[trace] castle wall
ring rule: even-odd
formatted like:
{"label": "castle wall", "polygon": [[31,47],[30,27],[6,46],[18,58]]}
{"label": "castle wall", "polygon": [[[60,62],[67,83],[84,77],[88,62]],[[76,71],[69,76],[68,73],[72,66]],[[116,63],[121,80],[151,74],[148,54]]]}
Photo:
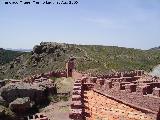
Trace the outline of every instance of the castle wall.
{"label": "castle wall", "polygon": [[93,88],[93,84],[89,83],[86,83],[87,77],[84,76],[79,79],[76,79],[73,87],[72,98],[71,109],[70,116],[69,114],[70,119],[75,120],[85,120],[86,115],[85,111],[85,107],[87,106],[84,105],[85,101],[84,100],[85,98],[84,93],[85,95],[84,91],[87,90],[89,90]]}
{"label": "castle wall", "polygon": [[159,111],[160,105],[160,88],[156,88],[159,87],[160,87],[160,83],[156,82],[152,82],[147,84],[140,84],[133,82],[132,84],[132,82],[114,81],[111,80],[113,79],[101,79],[97,78],[96,83],[92,81],[92,77],[90,81],[94,83],[94,89],[100,91],[102,94],[106,94],[113,97],[117,99],[125,102],[129,104],[131,104],[137,107],[139,107],[138,106],[142,108],[147,109],[151,112],[156,113]]}

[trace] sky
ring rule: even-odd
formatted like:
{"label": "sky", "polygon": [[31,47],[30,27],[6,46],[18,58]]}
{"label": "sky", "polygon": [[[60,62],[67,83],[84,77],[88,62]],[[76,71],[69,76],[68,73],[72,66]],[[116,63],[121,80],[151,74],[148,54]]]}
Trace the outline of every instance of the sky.
{"label": "sky", "polygon": [[[5,48],[24,48],[31,49],[34,45],[38,44],[43,41],[78,44],[102,45],[111,46],[117,46],[130,48],[147,49],[154,47],[160,46],[160,0],[77,0],[79,4],[67,5],[60,5],[54,4],[50,5],[42,4],[38,5],[34,4],[26,5],[22,4],[14,5],[9,4],[5,6],[4,2],[8,1],[15,2],[19,2],[19,0],[0,0],[0,47]],[[61,0],[47,0],[53,2],[60,2]],[[41,3],[46,0],[34,0]],[[70,0],[73,2],[76,0]],[[24,2],[28,0],[23,0]],[[69,0],[62,0],[65,1]]]}

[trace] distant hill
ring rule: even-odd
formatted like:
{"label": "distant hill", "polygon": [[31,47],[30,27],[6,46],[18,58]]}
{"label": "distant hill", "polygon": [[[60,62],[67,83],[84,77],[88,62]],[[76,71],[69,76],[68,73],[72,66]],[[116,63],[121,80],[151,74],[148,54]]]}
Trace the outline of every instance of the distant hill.
{"label": "distant hill", "polygon": [[21,49],[23,48],[18,49],[6,48],[6,50],[16,51],[25,52],[31,52],[33,50],[31,49]]}
{"label": "distant hill", "polygon": [[19,51],[6,50],[2,48],[0,48],[0,65],[8,63],[20,55],[24,53]]}
{"label": "distant hill", "polygon": [[67,44],[48,42],[43,42],[39,44],[41,45],[35,45],[35,46],[31,52],[24,53],[11,61],[2,66],[0,66],[0,74],[1,78],[20,78],[33,74],[45,72],[52,70],[64,70],[65,68],[65,61],[71,56],[77,57],[76,58],[76,68],[78,71],[82,71],[96,73],[114,72],[117,71],[125,71],[137,69],[143,69],[147,71],[151,71],[153,67],[159,64],[160,64],[160,51],[158,50],[143,50],[113,46],[88,45],[81,45]]}

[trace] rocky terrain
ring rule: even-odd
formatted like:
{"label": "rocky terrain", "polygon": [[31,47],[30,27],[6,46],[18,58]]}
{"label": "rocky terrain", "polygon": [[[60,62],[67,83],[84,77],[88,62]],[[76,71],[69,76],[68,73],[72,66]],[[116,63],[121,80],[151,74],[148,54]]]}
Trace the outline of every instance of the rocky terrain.
{"label": "rocky terrain", "polygon": [[[22,116],[22,117],[29,114],[31,111],[35,111],[38,105],[39,106],[44,105],[48,103],[49,101],[49,96],[56,94],[56,89],[53,83],[52,84],[52,80],[45,78],[41,78],[39,79],[35,79],[37,80],[31,83],[30,82],[18,81],[8,81],[4,86],[0,88],[0,118],[3,118],[4,116],[5,120],[7,116],[11,118],[7,118],[9,119],[16,119],[18,120],[17,116]],[[10,111],[10,112],[8,115],[7,112]]]}
{"label": "rocky terrain", "polygon": [[12,61],[4,65],[0,66],[0,75],[2,79],[5,78],[13,78],[17,79],[21,78],[26,77],[29,75],[32,75],[41,73],[45,71],[58,70],[64,70],[65,64],[65,60],[66,60],[71,56],[75,54],[76,54],[76,49],[77,51],[79,50],[72,46],[74,45],[63,44],[55,43],[46,43],[44,42],[39,45],[34,46],[34,47],[32,52],[28,52],[19,56]]}
{"label": "rocky terrain", "polygon": [[50,42],[41,42],[40,45],[35,45],[32,51],[33,52],[27,52],[15,55],[4,64],[0,66],[0,79],[11,78],[20,79],[30,75],[41,73],[44,71],[59,70],[64,70],[65,63],[67,59],[71,56],[77,57],[76,58],[77,64],[76,69],[79,71],[98,73],[112,72],[138,69],[142,69],[149,72],[153,69],[153,67],[159,64],[160,58],[159,50],[155,49],[146,50],[142,50],[130,48],[126,48],[113,46],[88,45],[79,45]]}

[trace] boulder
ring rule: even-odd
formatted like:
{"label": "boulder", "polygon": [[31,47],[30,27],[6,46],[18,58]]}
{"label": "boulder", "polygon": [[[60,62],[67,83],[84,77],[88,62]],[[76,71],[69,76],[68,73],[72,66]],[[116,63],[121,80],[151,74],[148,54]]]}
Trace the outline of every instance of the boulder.
{"label": "boulder", "polygon": [[39,54],[46,53],[51,54],[49,53],[54,53],[58,50],[59,51],[66,51],[64,50],[68,47],[67,44],[52,42],[41,42],[40,45],[38,45],[34,46],[33,51],[33,53]]}
{"label": "boulder", "polygon": [[25,83],[21,82],[23,83],[13,83],[7,84],[7,85],[2,87],[0,91],[1,91],[1,95],[6,102],[9,103],[13,101],[18,98],[27,97],[28,97],[37,104],[45,103],[43,102],[45,101],[47,97],[45,91],[46,88],[41,86],[38,85],[40,84],[35,84]]}
{"label": "boulder", "polygon": [[25,97],[23,98],[18,98],[9,104],[9,107],[13,112],[18,113],[25,113],[31,108],[32,108],[33,105],[32,102],[31,102],[29,97]]}
{"label": "boulder", "polygon": [[34,101],[36,105],[37,104],[43,104],[45,100],[46,101],[48,96],[51,95],[55,94],[56,92],[56,88],[53,84],[51,80],[49,80],[46,78],[41,78],[37,79],[32,83],[18,82],[6,84],[6,85],[0,88],[0,104],[5,105],[6,103],[8,104],[12,102],[18,98],[29,97],[31,101]]}

